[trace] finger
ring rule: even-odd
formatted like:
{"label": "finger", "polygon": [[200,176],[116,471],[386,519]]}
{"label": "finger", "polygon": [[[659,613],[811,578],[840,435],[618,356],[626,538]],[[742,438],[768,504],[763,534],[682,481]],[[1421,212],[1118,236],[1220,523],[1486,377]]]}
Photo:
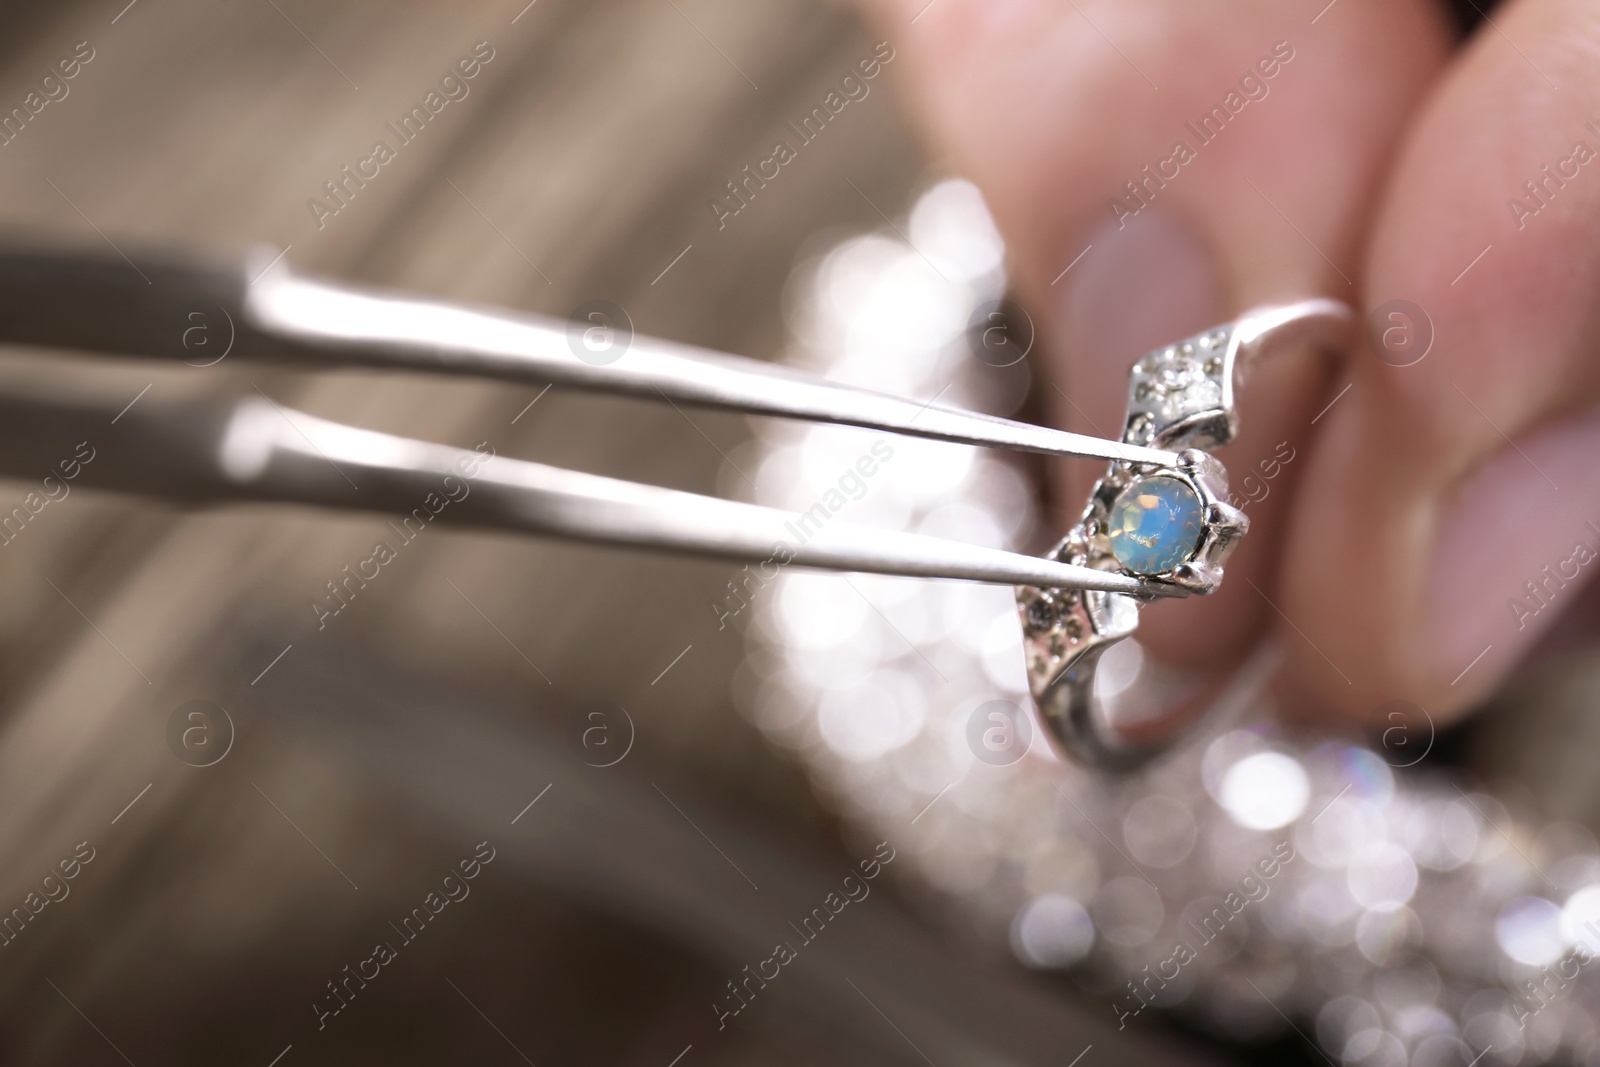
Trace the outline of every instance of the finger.
{"label": "finger", "polygon": [[[1353,300],[1356,250],[1384,163],[1405,115],[1444,56],[1448,34],[1432,5],[1420,0],[1336,5],[1253,0],[1223,6],[1122,0],[934,0],[883,0],[876,6],[909,71],[911,104],[952,164],[981,187],[1008,242],[1014,287],[1039,321],[1049,352],[1034,368],[1055,423],[1102,436],[1121,436],[1130,366],[1144,352],[1230,318],[1252,304],[1326,294]],[[1217,596],[1148,612],[1140,635],[1160,656],[1189,664],[1217,661],[1249,644],[1268,615],[1274,544],[1301,460],[1284,465],[1280,456],[1302,454],[1312,435],[1323,369],[1292,359],[1262,370],[1241,402],[1243,436],[1221,456],[1242,488],[1244,475],[1256,475],[1255,501],[1236,493],[1252,516],[1252,532],[1229,563],[1229,579]],[[1055,471],[1058,528],[1075,523],[1098,464]]]}
{"label": "finger", "polygon": [[1285,610],[1305,629],[1295,657],[1315,690],[1334,694],[1344,712],[1360,717],[1392,697],[1415,700],[1439,720],[1459,712],[1497,683],[1598,569],[1600,526],[1600,307],[1600,76],[1593,63],[1600,32],[1592,5],[1575,0],[1524,0],[1496,12],[1421,116],[1381,208],[1367,265],[1371,308],[1402,298],[1417,306],[1410,316],[1433,332],[1432,351],[1411,367],[1386,364],[1382,338],[1355,363],[1350,393],[1324,420],[1328,433],[1312,458],[1284,564]]}

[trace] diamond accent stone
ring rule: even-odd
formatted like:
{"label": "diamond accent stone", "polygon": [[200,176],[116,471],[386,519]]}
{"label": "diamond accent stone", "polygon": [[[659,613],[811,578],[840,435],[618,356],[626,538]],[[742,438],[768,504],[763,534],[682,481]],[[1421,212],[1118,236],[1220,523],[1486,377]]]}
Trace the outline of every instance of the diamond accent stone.
{"label": "diamond accent stone", "polygon": [[1056,624],[1059,618],[1056,606],[1048,595],[1041,595],[1030,603],[1025,610],[1026,620],[1031,630],[1042,633],[1047,631]]}
{"label": "diamond accent stone", "polygon": [[1149,413],[1140,412],[1130,418],[1124,437],[1126,442],[1143,445],[1149,445],[1154,438],[1155,430],[1155,420]]}
{"label": "diamond accent stone", "polygon": [[1183,345],[1182,349],[1168,349],[1140,365],[1145,379],[1135,384],[1134,395],[1137,402],[1148,404],[1164,425],[1191,415],[1220,407],[1222,398],[1221,384],[1215,378],[1221,368],[1220,361],[1200,358],[1192,345]]}

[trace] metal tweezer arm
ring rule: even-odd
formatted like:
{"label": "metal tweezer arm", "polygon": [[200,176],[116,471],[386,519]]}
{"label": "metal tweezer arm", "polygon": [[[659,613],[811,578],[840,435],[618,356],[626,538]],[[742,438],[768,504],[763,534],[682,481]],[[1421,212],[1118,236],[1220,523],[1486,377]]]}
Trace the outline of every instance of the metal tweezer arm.
{"label": "metal tweezer arm", "polygon": [[[1169,452],[1105,441],[844,386],[778,366],[638,337],[622,360],[608,367],[585,363],[568,348],[565,322],[370,292],[298,278],[279,265],[257,276],[178,261],[138,261],[68,252],[0,249],[0,343],[46,345],[120,356],[193,359],[181,344],[193,312],[218,313],[230,323],[229,357],[328,366],[363,366],[541,382],[742,411],[867,427],[950,441],[1168,465],[1177,458]],[[0,473],[30,476],[87,438],[107,441],[102,460],[83,467],[85,483],[188,500],[275,500],[406,514],[476,453],[354,428],[253,400],[141,406],[120,419],[114,441],[107,433],[113,406],[85,399],[14,392],[0,399]],[[438,513],[444,521],[751,561],[768,560],[782,543],[800,566],[1152,595],[1158,591],[1128,576],[919,535],[830,523],[812,532],[792,513],[498,457],[475,471],[468,494]]]}

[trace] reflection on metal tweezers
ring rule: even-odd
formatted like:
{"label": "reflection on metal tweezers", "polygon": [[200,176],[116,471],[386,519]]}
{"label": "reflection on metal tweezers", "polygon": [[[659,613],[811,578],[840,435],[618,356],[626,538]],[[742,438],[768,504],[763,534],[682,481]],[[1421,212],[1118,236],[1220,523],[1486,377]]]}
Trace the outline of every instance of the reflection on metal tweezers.
{"label": "reflection on metal tweezers", "polygon": [[[196,308],[215,309],[229,325],[228,358],[330,367],[367,367],[557,385],[750,413],[856,426],[947,441],[1170,468],[1178,457],[1160,448],[1083,436],[851,387],[757,361],[640,337],[616,363],[601,365],[576,357],[564,321],[337,285],[295,276],[284,263],[223,269],[178,259],[138,260],[49,249],[0,248],[0,343],[57,347],[115,356],[193,361],[181,343]],[[356,428],[277,408],[258,398],[164,404],[151,400],[119,415],[115,403],[14,389],[0,396],[0,474],[30,475],[118,417],[118,447],[83,472],[83,484],[188,501],[279,501],[394,513],[408,511],[462,463],[482,461],[478,453]],[[784,544],[788,563],[805,567],[1108,592],[1143,597],[1184,594],[1134,576],[916,534],[831,524],[800,544],[788,545],[793,513],[499,457],[475,475],[472,495],[439,517],[458,524],[758,562]]]}

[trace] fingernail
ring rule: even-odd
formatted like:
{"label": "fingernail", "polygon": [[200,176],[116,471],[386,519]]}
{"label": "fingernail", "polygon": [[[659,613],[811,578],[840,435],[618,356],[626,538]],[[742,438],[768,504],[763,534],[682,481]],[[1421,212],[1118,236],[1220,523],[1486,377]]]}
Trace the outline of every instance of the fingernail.
{"label": "fingernail", "polygon": [[1194,231],[1174,215],[1147,208],[1124,225],[1109,219],[1086,238],[1086,249],[1063,249],[1063,264],[1082,251],[1082,257],[1060,279],[1059,332],[1066,361],[1062,386],[1085,413],[1117,437],[1125,404],[1128,371],[1133,362],[1148,351],[1213,325],[1223,314],[1221,275],[1211,250]]}
{"label": "fingernail", "polygon": [[[1148,351],[1203,330],[1224,317],[1221,276],[1209,247],[1177,216],[1147,207],[1123,225],[1110,218],[1077,243],[1057,253],[1064,270],[1050,286],[1060,294],[1050,312],[1051,351],[1036,367],[1050,424],[1103,438],[1121,438],[1127,404],[1129,371],[1134,362]],[[1082,460],[1066,460],[1050,465],[1065,521],[1073,521],[1081,511],[1082,500],[1104,465]]]}
{"label": "fingernail", "polygon": [[1507,446],[1472,474],[1441,511],[1435,537],[1430,584],[1421,592],[1429,607],[1434,674],[1446,684],[1480,691],[1512,665],[1570,604],[1575,604],[1580,587],[1600,571],[1600,447],[1600,415],[1590,414],[1557,425]]}

